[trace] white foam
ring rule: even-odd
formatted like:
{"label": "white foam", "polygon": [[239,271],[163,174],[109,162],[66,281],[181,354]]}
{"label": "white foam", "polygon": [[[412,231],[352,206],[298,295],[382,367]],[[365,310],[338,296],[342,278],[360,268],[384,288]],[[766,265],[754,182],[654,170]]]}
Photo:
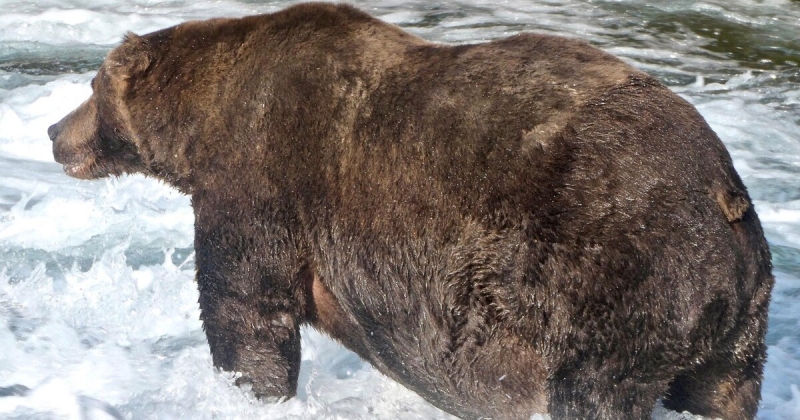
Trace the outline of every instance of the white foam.
{"label": "white foam", "polygon": [[124,32],[147,33],[186,21],[206,18],[212,16],[228,16],[232,17],[275,11],[279,2],[245,4],[232,1],[205,1],[191,2],[187,4],[144,1],[125,2],[112,0],[104,2],[72,2],[50,1],[30,3],[18,9],[8,4],[4,5],[5,10],[20,10],[0,14],[0,41],[33,42],[51,45],[114,45],[121,41]]}
{"label": "white foam", "polygon": [[[141,240],[148,237],[159,238],[169,235],[170,243],[178,247],[188,247],[192,242],[193,214],[188,204],[189,199],[159,182],[139,177],[127,177],[84,183],[75,181],[63,186],[43,186],[14,205],[0,222],[0,240],[19,247],[49,251],[78,246],[103,233],[112,233],[122,238],[134,235]],[[31,205],[30,200],[39,196],[39,201]]]}
{"label": "white foam", "polygon": [[106,45],[116,44],[120,41],[125,30],[135,30],[145,32],[149,32],[160,28],[177,24],[181,20],[164,16],[155,16],[145,19],[142,15],[134,14],[104,13],[82,9],[65,10],[61,9],[48,9],[37,13],[29,14],[7,13],[0,15],[0,41],[37,42],[52,45],[79,45],[83,44]]}
{"label": "white foam", "polygon": [[91,94],[89,83],[94,73],[79,75],[66,75],[44,85],[26,85],[6,91],[0,91],[0,149],[0,153],[6,156],[43,161],[52,162],[52,147],[47,135],[47,127],[56,122],[88,98]]}

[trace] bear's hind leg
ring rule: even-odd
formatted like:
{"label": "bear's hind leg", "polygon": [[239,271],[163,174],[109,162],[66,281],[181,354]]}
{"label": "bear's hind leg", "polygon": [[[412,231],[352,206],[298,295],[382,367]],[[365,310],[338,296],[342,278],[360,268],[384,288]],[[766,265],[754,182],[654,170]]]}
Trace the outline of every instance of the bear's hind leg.
{"label": "bear's hind leg", "polygon": [[714,418],[722,418],[728,420],[748,420],[753,419],[757,410],[760,397],[761,377],[763,358],[757,356],[738,363],[730,361],[713,361],[678,376],[672,381],[667,395],[663,402],[666,408],[679,412],[687,411],[693,414]]}
{"label": "bear's hind leg", "polygon": [[[715,344],[716,352],[700,364],[680,373],[672,380],[668,391],[664,396],[663,404],[666,408],[680,412],[688,411],[694,414],[713,418],[717,417],[729,420],[752,420],[757,412],[760,397],[763,368],[766,357],[766,347],[764,340],[767,328],[767,313],[772,280],[768,267],[762,265],[759,270],[761,277],[756,283],[759,287],[749,299],[750,310],[739,316],[739,324],[733,328],[726,338]],[[762,261],[769,261],[769,254],[762,255]]]}
{"label": "bear's hind leg", "polygon": [[549,413],[553,420],[583,419],[612,420],[650,420],[659,394],[666,388],[666,383],[659,383],[642,384],[630,379],[617,380],[609,379],[602,379],[583,376],[587,373],[583,370],[581,374],[566,378],[551,380],[550,391]]}

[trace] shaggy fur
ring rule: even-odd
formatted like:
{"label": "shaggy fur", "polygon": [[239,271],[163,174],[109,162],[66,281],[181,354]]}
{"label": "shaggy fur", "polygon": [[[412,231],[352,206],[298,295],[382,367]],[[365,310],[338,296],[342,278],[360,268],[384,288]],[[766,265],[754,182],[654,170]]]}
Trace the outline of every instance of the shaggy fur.
{"label": "shaggy fur", "polygon": [[450,46],[429,43],[346,5],[304,4],[271,15],[189,22],[140,37],[132,34],[108,56],[94,80],[92,98],[49,130],[56,158],[70,175],[84,179],[134,172],[155,176],[191,195],[196,218],[196,265],[202,315],[215,366],[238,372],[260,398],[295,396],[300,359],[299,327],[306,322],[331,335],[380,370],[439,407],[464,418],[522,419],[541,411],[555,418],[648,419],[659,397],[671,409],[733,420],[753,418],[758,405],[765,352],[764,338],[772,278],[769,253],[756,213],[723,145],[692,106],[647,75],[581,41],[525,33],[485,44]]}

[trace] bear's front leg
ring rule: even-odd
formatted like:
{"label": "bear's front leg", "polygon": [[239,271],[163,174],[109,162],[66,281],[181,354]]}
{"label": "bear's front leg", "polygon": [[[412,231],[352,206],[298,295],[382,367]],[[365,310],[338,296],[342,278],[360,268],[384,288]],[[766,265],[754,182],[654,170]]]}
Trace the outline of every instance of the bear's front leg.
{"label": "bear's front leg", "polygon": [[242,373],[236,384],[250,385],[257,398],[289,398],[295,395],[300,363],[300,337],[299,328],[304,305],[303,288],[297,252],[280,212],[271,211],[263,212],[248,211],[240,205],[227,206],[217,200],[204,201],[195,196],[193,202],[196,217],[195,238],[197,276],[200,309],[214,364],[224,370]]}

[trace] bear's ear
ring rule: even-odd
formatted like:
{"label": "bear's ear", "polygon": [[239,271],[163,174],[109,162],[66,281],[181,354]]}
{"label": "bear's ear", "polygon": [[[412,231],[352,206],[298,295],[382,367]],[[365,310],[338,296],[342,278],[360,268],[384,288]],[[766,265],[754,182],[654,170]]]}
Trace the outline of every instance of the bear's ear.
{"label": "bear's ear", "polygon": [[110,74],[123,80],[137,76],[146,71],[152,61],[152,50],[147,40],[129,31],[123,39],[123,43],[112,51],[106,60],[107,70]]}

